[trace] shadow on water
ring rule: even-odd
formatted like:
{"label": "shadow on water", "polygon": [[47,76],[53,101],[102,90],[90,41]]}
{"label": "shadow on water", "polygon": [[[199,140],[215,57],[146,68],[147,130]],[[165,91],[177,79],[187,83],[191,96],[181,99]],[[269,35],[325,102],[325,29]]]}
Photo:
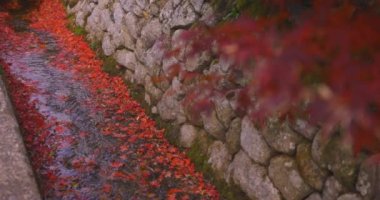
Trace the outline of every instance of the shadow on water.
{"label": "shadow on water", "polygon": [[5,5],[9,4],[13,2],[18,2],[16,3],[20,6],[18,7],[10,10],[12,13],[19,14],[25,13],[35,8],[39,5],[40,1],[38,0],[0,0],[0,11],[5,9],[4,6]]}

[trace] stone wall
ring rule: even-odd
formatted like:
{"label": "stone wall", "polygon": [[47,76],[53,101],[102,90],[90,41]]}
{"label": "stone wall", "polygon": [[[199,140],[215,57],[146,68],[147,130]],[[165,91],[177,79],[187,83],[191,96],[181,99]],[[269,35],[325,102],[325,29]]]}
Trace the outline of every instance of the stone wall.
{"label": "stone wall", "polygon": [[186,59],[181,52],[177,57],[168,59],[164,57],[165,50],[170,50],[182,44],[178,39],[179,34],[199,22],[212,26],[218,21],[209,2],[203,0],[68,0],[70,6],[67,12],[75,14],[75,23],[86,30],[90,41],[101,41],[103,51],[105,55],[114,57],[119,64],[125,68],[125,79],[133,83],[145,86],[145,100],[150,106],[153,113],[159,114],[162,119],[171,122],[179,127],[179,131],[175,135],[181,146],[188,147],[203,141],[204,151],[208,156],[208,161],[217,176],[229,183],[235,183],[252,199],[278,199],[297,200],[301,199],[316,200],[320,199],[333,200],[380,199],[380,168],[369,164],[368,160],[365,156],[355,159],[348,145],[337,135],[327,140],[323,139],[317,128],[311,126],[304,120],[300,119],[294,124],[280,123],[275,120],[268,120],[267,127],[260,129],[256,128],[248,117],[237,117],[234,111],[234,101],[223,97],[214,97],[215,109],[209,114],[201,114],[201,118],[194,118],[182,105],[185,89],[180,77],[175,77],[172,82],[155,82],[150,78],[168,73],[169,66],[176,62],[183,63],[187,71],[216,71],[222,74],[228,74],[230,67],[228,62],[216,59],[207,52],[191,59]]}

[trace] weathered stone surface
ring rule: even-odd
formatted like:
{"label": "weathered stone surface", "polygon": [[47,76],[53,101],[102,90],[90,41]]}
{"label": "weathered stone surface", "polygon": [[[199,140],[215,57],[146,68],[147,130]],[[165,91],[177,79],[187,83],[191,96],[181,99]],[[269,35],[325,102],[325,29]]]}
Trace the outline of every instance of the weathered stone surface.
{"label": "weathered stone surface", "polygon": [[222,179],[223,178],[226,171],[231,160],[232,156],[230,155],[226,146],[223,142],[219,141],[216,141],[209,147],[208,152],[209,157],[208,162],[211,166],[211,167],[215,172],[218,177]]}
{"label": "weathered stone surface", "polygon": [[135,70],[137,61],[133,52],[123,49],[124,50],[120,50],[116,51],[115,55],[114,56],[115,60],[121,65],[131,70]]}
{"label": "weathered stone surface", "polygon": [[120,26],[122,24],[123,20],[124,12],[122,8],[120,3],[119,2],[115,2],[113,5],[113,18],[116,25]]}
{"label": "weathered stone surface", "polygon": [[355,182],[356,177],[358,169],[358,160],[354,158],[352,150],[351,145],[346,142],[342,138],[337,135],[333,135],[327,140],[323,140],[322,136],[319,132],[315,137],[313,141],[312,148],[312,154],[313,158],[319,165],[328,169],[333,172],[334,176],[345,186],[349,188],[354,188]]}
{"label": "weathered stone surface", "polygon": [[323,200],[320,194],[318,193],[314,193],[310,195],[304,200]]}
{"label": "weathered stone surface", "polygon": [[233,154],[237,153],[240,149],[240,143],[241,125],[241,119],[239,118],[237,118],[232,121],[228,130],[226,134],[226,144],[228,149],[231,154]]}
{"label": "weathered stone surface", "polygon": [[185,61],[185,65],[184,66],[187,71],[202,71],[200,70],[207,68],[210,63],[211,59],[211,55],[209,52],[205,51],[204,52],[191,56],[187,56]]}
{"label": "weathered stone surface", "polygon": [[28,160],[27,153],[25,149],[19,128],[11,107],[11,105],[5,90],[4,84],[0,76],[0,134],[1,138],[0,143],[0,200],[37,200],[41,199],[36,182],[33,176],[33,172]]}
{"label": "weathered stone surface", "polygon": [[217,117],[216,112],[217,111],[213,110],[209,113],[205,112],[201,113],[201,118],[203,122],[204,128],[209,134],[220,140],[224,141],[225,139],[225,133],[223,125],[220,122]]}
{"label": "weathered stone surface", "polygon": [[161,98],[163,94],[163,92],[161,90],[154,86],[153,81],[152,83],[152,78],[150,76],[146,76],[145,78],[144,87],[145,85],[145,90],[151,97],[152,95],[152,97],[155,102],[160,99],[161,99]]}
{"label": "weathered stone surface", "polygon": [[145,81],[145,79],[148,73],[147,68],[143,65],[137,61],[136,66],[134,71],[133,80],[135,83],[143,85]]}
{"label": "weathered stone surface", "polygon": [[142,27],[139,23],[137,17],[132,13],[126,13],[128,14],[124,15],[124,22],[130,35],[135,39],[137,39],[140,35]]}
{"label": "weathered stone surface", "polygon": [[322,195],[323,199],[324,200],[336,200],[339,195],[343,190],[344,189],[343,187],[335,177],[331,176],[326,181],[324,186]]}
{"label": "weathered stone surface", "polygon": [[183,115],[181,112],[181,107],[180,102],[176,99],[178,99],[178,96],[182,94],[181,88],[181,84],[177,78],[173,79],[171,87],[165,92],[162,98],[158,103],[157,106],[160,116],[165,120],[176,120],[178,116],[179,115]]}
{"label": "weathered stone surface", "polygon": [[201,21],[205,24],[209,26],[213,26],[216,25],[217,21],[214,10],[213,9],[212,5],[208,4],[210,3],[205,3],[202,7],[201,14],[202,12],[202,16],[200,20]]}
{"label": "weathered stone surface", "polygon": [[298,167],[301,175],[307,184],[318,190],[322,190],[324,182],[327,176],[327,171],[323,170],[312,160],[311,151],[311,145],[308,143],[303,143],[298,145],[297,150],[296,158]]}
{"label": "weathered stone surface", "polygon": [[137,9],[134,7],[137,7],[136,1],[134,0],[120,0],[120,3],[123,9],[127,12],[132,12],[135,10],[133,9]]}
{"label": "weathered stone surface", "polygon": [[162,10],[160,14],[160,20],[171,28],[177,28],[189,26],[191,24],[197,19],[197,16],[190,3],[187,1],[169,0],[166,4]]}
{"label": "weathered stone surface", "polygon": [[[156,40],[154,44],[150,49],[146,50],[142,50],[144,52],[140,53],[141,50],[138,50],[139,54],[142,54],[139,59],[147,66],[152,67],[159,67],[161,68],[162,61],[164,57],[165,52],[167,52],[169,44],[169,42],[167,39],[163,38],[159,39],[161,40]],[[152,72],[151,75],[153,75]]]}
{"label": "weathered stone surface", "polygon": [[251,159],[248,156],[244,151],[239,151],[235,156],[233,161],[228,168],[228,170],[226,178],[228,181],[233,180],[235,184],[239,185],[246,194],[252,199],[261,199],[280,200],[281,197],[278,190],[274,186],[272,182],[269,178],[267,174],[267,170],[263,167],[257,164],[252,163]]}
{"label": "weathered stone surface", "polygon": [[141,36],[140,38],[142,42],[142,44],[144,49],[148,49],[152,47],[154,43],[162,34],[162,28],[161,24],[158,19],[154,19],[150,21],[142,28],[141,32]]}
{"label": "weathered stone surface", "polygon": [[338,197],[337,200],[362,200],[362,197],[360,195],[352,193],[347,193],[349,194],[344,194]]}
{"label": "weathered stone surface", "polygon": [[371,162],[379,158],[374,156],[369,158],[361,164],[360,170],[358,175],[358,179],[356,183],[356,188],[359,193],[360,191],[360,193],[364,200],[380,199],[380,165],[375,162]]}
{"label": "weathered stone surface", "polygon": [[263,130],[263,135],[265,139],[270,146],[277,151],[288,154],[293,154],[297,148],[297,144],[301,142],[303,140],[300,136],[290,129],[287,123],[281,123],[274,119],[269,121],[269,123],[267,127]]}
{"label": "weathered stone surface", "polygon": [[181,146],[189,148],[190,147],[191,147],[197,136],[197,129],[193,126],[189,124],[183,124],[180,129],[179,142]]}
{"label": "weathered stone surface", "polygon": [[186,31],[183,29],[179,29],[175,30],[172,36],[171,40],[172,50],[177,50],[178,52],[179,50],[178,55],[175,55],[175,59],[179,61],[184,62],[185,58],[186,58],[185,54],[186,50],[186,42],[181,38],[182,34]]}
{"label": "weathered stone surface", "polygon": [[317,128],[311,125],[306,121],[301,119],[297,119],[294,125],[292,125],[292,129],[306,138],[310,140],[314,140],[313,139],[318,130]]}
{"label": "weathered stone surface", "polygon": [[111,38],[108,34],[103,37],[102,46],[103,51],[106,56],[110,56],[111,55],[115,52],[116,46],[111,42]]}
{"label": "weathered stone surface", "polygon": [[204,2],[204,0],[190,0],[190,2],[196,12],[200,12],[202,8],[202,6]]}
{"label": "weathered stone surface", "polygon": [[248,117],[244,117],[242,121],[241,134],[241,139],[240,137],[241,145],[241,146],[254,161],[261,164],[267,164],[269,160],[272,153],[271,149],[265,141],[264,138],[261,133],[259,133],[257,129],[256,129],[251,121]]}
{"label": "weathered stone surface", "polygon": [[288,156],[281,155],[271,159],[270,164],[268,169],[270,178],[286,200],[301,200],[310,194],[312,190],[303,179],[298,171],[296,163],[294,159]]}
{"label": "weathered stone surface", "polygon": [[217,98],[219,97],[215,98],[214,103],[217,116],[219,120],[226,129],[229,127],[232,120],[235,116],[234,110],[232,108],[228,100],[224,98]]}
{"label": "weathered stone surface", "polygon": [[[106,30],[106,27],[104,27],[100,26],[105,24],[100,22],[102,21],[101,17],[103,10],[96,6],[89,17],[87,19],[87,23],[85,27],[85,29],[89,34],[90,32],[90,38],[94,40],[100,40],[102,39],[104,34],[103,30]],[[112,23],[111,20],[110,23]]]}

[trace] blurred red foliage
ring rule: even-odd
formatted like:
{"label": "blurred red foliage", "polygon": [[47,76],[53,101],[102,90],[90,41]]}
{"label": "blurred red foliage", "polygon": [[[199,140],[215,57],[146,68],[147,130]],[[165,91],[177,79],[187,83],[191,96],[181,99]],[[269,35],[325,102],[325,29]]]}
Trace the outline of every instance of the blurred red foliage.
{"label": "blurred red foliage", "polygon": [[[212,94],[219,93],[227,96],[233,92],[237,93],[238,105],[237,110],[249,115],[258,122],[263,122],[269,116],[273,115],[283,118],[293,119],[301,115],[321,127],[323,133],[329,134],[336,130],[340,130],[352,139],[355,153],[363,150],[375,153],[380,152],[380,7],[379,1],[317,0],[306,1],[310,4],[299,9],[291,9],[295,6],[306,2],[301,0],[279,0],[277,1],[261,1],[268,6],[272,6],[275,12],[255,19],[247,15],[239,17],[236,21],[226,22],[212,28],[204,27],[191,30],[182,35],[189,43],[192,49],[188,56],[204,51],[210,51],[210,46],[216,47],[211,50],[220,56],[234,61],[234,65],[230,70],[229,82],[238,82],[242,77],[248,81],[235,87],[220,88],[220,81],[224,78],[215,74],[199,81],[197,87],[187,95],[193,97],[205,93]],[[206,98],[200,100],[200,107],[204,108]],[[238,72],[244,76],[232,76],[233,72]],[[204,76],[199,72],[198,76]]]}

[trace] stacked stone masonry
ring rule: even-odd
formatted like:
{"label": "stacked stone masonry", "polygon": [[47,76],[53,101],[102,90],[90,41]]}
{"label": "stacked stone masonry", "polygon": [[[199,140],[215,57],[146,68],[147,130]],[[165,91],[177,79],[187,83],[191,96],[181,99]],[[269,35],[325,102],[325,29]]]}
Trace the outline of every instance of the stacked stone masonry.
{"label": "stacked stone masonry", "polygon": [[177,136],[180,145],[190,147],[197,141],[208,140],[205,152],[208,156],[208,161],[216,175],[228,182],[238,185],[251,199],[322,200],[369,200],[380,199],[380,167],[371,164],[368,157],[354,157],[348,145],[339,137],[324,139],[316,127],[310,126],[307,121],[300,119],[293,124],[269,119],[266,128],[258,129],[248,117],[237,117],[234,111],[235,105],[234,100],[223,97],[212,97],[216,107],[208,114],[202,113],[200,118],[194,118],[192,114],[184,108],[182,103],[185,92],[185,88],[180,77],[175,77],[171,83],[163,81],[159,82],[152,81],[152,77],[166,74],[173,63],[182,63],[187,71],[217,72],[221,74],[228,74],[230,69],[229,61],[215,59],[215,55],[205,52],[193,58],[184,58],[185,50],[175,57],[165,58],[164,52],[183,45],[179,38],[180,34],[197,23],[202,23],[212,27],[218,20],[209,1],[203,0],[69,0],[68,12],[75,15],[75,23],[87,30],[89,41],[101,41],[101,46],[105,55],[114,57],[119,65],[125,68],[125,79],[135,84],[145,86],[145,101],[150,105],[152,112],[180,127]]}

